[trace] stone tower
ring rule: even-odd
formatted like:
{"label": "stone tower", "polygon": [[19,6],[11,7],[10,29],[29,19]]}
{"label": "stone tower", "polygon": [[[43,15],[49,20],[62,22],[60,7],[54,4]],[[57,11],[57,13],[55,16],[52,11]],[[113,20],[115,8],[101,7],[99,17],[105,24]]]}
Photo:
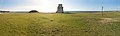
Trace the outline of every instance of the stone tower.
{"label": "stone tower", "polygon": [[55,13],[64,13],[62,4],[59,4],[57,8],[57,12]]}

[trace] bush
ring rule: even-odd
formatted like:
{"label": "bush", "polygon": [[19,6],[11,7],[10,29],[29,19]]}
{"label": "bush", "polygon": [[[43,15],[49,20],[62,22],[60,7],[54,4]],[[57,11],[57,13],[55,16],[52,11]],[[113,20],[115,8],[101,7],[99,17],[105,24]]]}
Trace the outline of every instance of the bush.
{"label": "bush", "polygon": [[40,13],[36,10],[32,10],[28,13]]}

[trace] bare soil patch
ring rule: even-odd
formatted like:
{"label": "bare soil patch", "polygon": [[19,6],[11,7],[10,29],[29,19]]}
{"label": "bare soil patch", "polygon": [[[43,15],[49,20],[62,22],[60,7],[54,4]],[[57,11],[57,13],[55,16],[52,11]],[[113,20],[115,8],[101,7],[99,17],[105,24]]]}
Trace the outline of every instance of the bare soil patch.
{"label": "bare soil patch", "polygon": [[98,22],[105,24],[106,23],[117,22],[119,20],[112,18],[100,18],[102,19]]}

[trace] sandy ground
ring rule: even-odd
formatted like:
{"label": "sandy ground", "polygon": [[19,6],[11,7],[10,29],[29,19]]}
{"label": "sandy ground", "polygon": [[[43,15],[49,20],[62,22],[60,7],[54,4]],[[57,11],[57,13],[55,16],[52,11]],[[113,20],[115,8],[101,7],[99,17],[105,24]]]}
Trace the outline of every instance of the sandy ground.
{"label": "sandy ground", "polygon": [[104,23],[108,23],[112,22],[116,22],[119,21],[113,18],[101,18],[103,19],[99,22]]}

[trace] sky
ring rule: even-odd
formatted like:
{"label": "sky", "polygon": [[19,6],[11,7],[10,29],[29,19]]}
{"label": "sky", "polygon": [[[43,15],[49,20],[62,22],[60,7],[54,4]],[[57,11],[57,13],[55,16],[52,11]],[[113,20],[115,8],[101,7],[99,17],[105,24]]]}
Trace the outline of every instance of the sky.
{"label": "sky", "polygon": [[101,7],[104,6],[104,11],[120,10],[120,1],[119,3],[120,0],[0,0],[0,10],[4,10],[15,11],[24,11],[37,10],[41,12],[55,12],[57,9],[58,4],[63,4],[64,10],[65,11],[101,11]]}

